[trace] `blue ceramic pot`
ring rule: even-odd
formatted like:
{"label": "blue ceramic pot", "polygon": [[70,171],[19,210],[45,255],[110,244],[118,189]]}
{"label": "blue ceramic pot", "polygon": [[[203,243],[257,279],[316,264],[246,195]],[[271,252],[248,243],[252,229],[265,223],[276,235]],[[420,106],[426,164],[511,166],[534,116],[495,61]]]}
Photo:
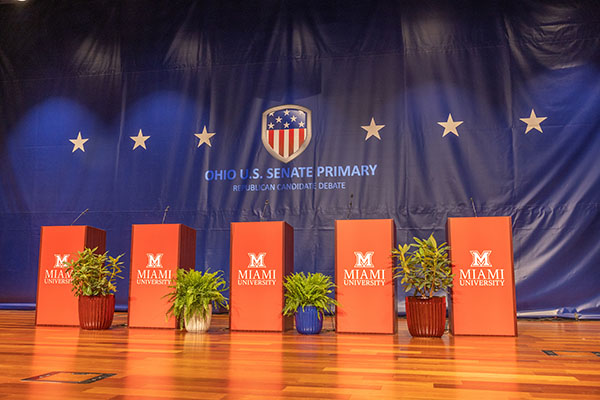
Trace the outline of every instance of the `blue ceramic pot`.
{"label": "blue ceramic pot", "polygon": [[298,307],[296,311],[295,317],[296,327],[297,331],[302,334],[318,334],[322,329],[323,321],[323,317],[322,312],[318,311],[315,306],[305,306],[303,311],[302,307]]}

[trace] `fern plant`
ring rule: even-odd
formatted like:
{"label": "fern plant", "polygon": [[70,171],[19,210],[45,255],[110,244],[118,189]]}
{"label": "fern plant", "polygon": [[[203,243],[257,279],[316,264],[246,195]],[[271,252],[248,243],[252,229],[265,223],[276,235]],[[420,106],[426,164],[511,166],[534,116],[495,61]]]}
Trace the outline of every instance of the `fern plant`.
{"label": "fern plant", "polygon": [[78,259],[65,262],[66,268],[66,273],[71,276],[72,282],[72,290],[77,297],[82,296],[104,296],[116,293],[116,278],[123,279],[120,275],[123,262],[119,260],[124,254],[114,257],[108,256],[108,252],[101,254],[96,253],[97,247],[93,249],[86,248],[82,251],[78,252]]}
{"label": "fern plant", "polygon": [[331,306],[338,306],[338,302],[329,296],[333,291],[336,286],[331,280],[331,277],[320,273],[310,273],[306,274],[300,272],[287,276],[283,284],[285,291],[285,303],[282,313],[287,316],[293,315],[300,306],[303,311],[305,306],[315,306],[318,310],[320,319],[324,311],[331,311]]}
{"label": "fern plant", "polygon": [[204,272],[192,270],[178,269],[176,278],[170,288],[171,292],[164,296],[171,304],[167,312],[167,318],[172,315],[179,319],[179,323],[180,329],[184,329],[185,320],[197,315],[204,319],[207,315],[209,311],[209,305],[214,302],[227,309],[228,309],[227,298],[221,293],[227,290],[226,283],[222,276],[223,272],[219,270],[211,273],[208,269]]}
{"label": "fern plant", "polygon": [[397,264],[394,268],[394,278],[401,278],[401,284],[404,286],[406,293],[414,289],[414,295],[423,298],[431,298],[438,291],[448,291],[453,284],[453,277],[450,259],[448,257],[448,253],[449,247],[444,243],[438,244],[432,233],[428,239],[413,238],[416,243],[400,245],[392,250],[392,258],[396,260]]}

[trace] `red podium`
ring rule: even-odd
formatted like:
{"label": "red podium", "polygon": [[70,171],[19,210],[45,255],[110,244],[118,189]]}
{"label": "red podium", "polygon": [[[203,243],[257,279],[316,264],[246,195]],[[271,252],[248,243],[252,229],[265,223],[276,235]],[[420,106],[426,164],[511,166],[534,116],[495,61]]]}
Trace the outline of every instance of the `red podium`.
{"label": "red podium", "polygon": [[231,224],[230,291],[230,330],[259,331],[284,331],[293,327],[291,317],[283,317],[282,312],[284,303],[283,292],[283,280],[285,276],[293,272],[293,228],[285,222],[245,222]]}
{"label": "red podium", "polygon": [[36,325],[79,326],[78,305],[77,299],[71,290],[71,277],[66,274],[64,262],[75,258],[78,251],[82,251],[85,247],[92,248],[98,247],[98,252],[105,253],[106,231],[86,226],[42,226],[41,231],[36,308]]}
{"label": "red podium", "polygon": [[170,305],[164,296],[170,291],[168,287],[176,276],[177,268],[193,269],[195,265],[196,231],[189,227],[179,224],[151,224],[149,225],[132,225],[132,240],[128,316],[128,326],[135,328],[176,328],[176,320],[173,316],[166,320],[166,313]]}
{"label": "red podium", "polygon": [[397,320],[396,303],[394,299],[395,289],[392,268],[391,251],[395,244],[395,225],[393,220],[389,219],[380,220],[338,220],[335,224],[335,263],[338,307],[336,314],[336,332],[394,334],[397,330]]}
{"label": "red podium", "polygon": [[453,335],[483,335],[516,336],[517,332],[512,239],[512,225],[510,217],[478,217],[473,218],[447,218],[448,241],[454,276],[450,308],[450,330]]}

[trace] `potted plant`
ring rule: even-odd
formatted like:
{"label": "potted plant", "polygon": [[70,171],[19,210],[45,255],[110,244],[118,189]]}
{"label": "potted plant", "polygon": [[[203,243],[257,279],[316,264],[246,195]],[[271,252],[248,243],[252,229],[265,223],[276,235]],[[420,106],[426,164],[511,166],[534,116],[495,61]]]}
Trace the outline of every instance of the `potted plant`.
{"label": "potted plant", "polygon": [[331,280],[331,277],[320,273],[309,273],[306,275],[302,272],[287,276],[283,284],[285,291],[285,304],[282,313],[287,316],[295,315],[296,328],[299,333],[304,334],[317,334],[321,332],[323,320],[324,311],[331,311],[331,306],[338,306],[337,301],[329,296],[333,291],[336,286]]}
{"label": "potted plant", "polygon": [[172,291],[165,296],[171,304],[167,312],[167,318],[172,315],[176,317],[179,321],[179,327],[190,332],[206,332],[210,326],[213,304],[219,305],[224,308],[228,309],[228,305],[227,300],[222,293],[227,290],[226,283],[222,276],[223,271],[209,272],[209,268],[204,272],[192,270],[178,269],[176,278],[170,288]]}
{"label": "potted plant", "polygon": [[108,255],[108,251],[102,254],[96,253],[97,247],[93,249],[87,248],[78,253],[78,259],[66,261],[66,273],[71,276],[72,291],[78,298],[78,308],[80,328],[90,330],[110,329],[113,319],[115,307],[116,278],[124,279],[120,275],[123,262],[119,259],[124,255],[122,254],[115,258]]}
{"label": "potted plant", "polygon": [[453,277],[451,263],[448,257],[449,247],[444,243],[438,244],[432,234],[426,239],[413,238],[415,243],[400,245],[392,250],[392,257],[397,263],[394,269],[394,278],[401,278],[400,282],[404,287],[406,292],[414,291],[414,296],[406,296],[406,308],[408,329],[412,336],[441,337],[445,331],[446,311],[445,297],[434,296],[439,291],[447,292],[452,285]]}

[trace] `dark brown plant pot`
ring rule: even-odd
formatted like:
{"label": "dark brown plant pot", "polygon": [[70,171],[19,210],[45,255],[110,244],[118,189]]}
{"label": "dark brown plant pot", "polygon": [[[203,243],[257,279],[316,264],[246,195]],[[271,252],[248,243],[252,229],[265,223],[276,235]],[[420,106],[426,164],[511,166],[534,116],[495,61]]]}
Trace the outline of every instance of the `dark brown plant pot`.
{"label": "dark brown plant pot", "polygon": [[80,296],[78,300],[79,317],[80,327],[87,330],[101,330],[110,328],[113,320],[115,305],[115,297],[112,295],[100,296]]}
{"label": "dark brown plant pot", "polygon": [[406,297],[406,305],[407,323],[410,334],[414,337],[441,337],[445,331],[446,313],[446,301],[445,297],[434,297],[427,299],[412,297]]}

